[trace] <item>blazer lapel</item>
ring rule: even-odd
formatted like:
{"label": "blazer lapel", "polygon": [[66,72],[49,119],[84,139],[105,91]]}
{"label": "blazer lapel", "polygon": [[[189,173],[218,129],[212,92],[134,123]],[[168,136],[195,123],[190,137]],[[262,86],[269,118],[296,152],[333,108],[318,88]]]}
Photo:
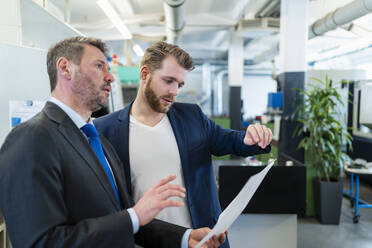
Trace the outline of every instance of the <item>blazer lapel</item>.
{"label": "blazer lapel", "polygon": [[185,184],[185,186],[189,185],[187,181],[188,181],[189,176],[188,167],[188,159],[187,140],[185,134],[183,125],[182,120],[178,117],[176,112],[175,112],[174,108],[170,108],[167,115],[170,121],[176,140],[178,147],[179,152],[180,154],[181,164],[184,176]]}
{"label": "blazer lapel", "polygon": [[124,172],[126,180],[127,188],[128,193],[132,196],[131,178],[130,169],[130,165],[129,144],[129,125],[130,111],[132,104],[131,102],[131,104],[122,110],[117,120],[117,121],[118,122],[113,125],[116,126],[116,139],[118,139],[116,143],[121,145],[115,147],[120,147],[121,151],[117,153],[120,153],[124,155],[120,156],[121,159],[124,166]]}
{"label": "blazer lapel", "polygon": [[94,152],[90,146],[87,140],[78,128],[73,122],[65,113],[65,112],[56,105],[48,102],[44,110],[48,117],[53,120],[59,123],[58,131],[60,132],[71,145],[81,156],[87,163],[88,167],[92,170],[103,187],[117,210],[120,210],[120,208],[111,185],[99,160]]}

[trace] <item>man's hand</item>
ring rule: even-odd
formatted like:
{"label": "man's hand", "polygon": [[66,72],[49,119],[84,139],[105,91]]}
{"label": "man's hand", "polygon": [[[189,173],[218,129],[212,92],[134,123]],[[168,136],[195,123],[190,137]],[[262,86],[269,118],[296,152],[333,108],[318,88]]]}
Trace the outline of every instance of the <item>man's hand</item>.
{"label": "man's hand", "polygon": [[272,133],[270,129],[263,125],[257,123],[255,124],[249,125],[246,131],[246,134],[244,138],[244,144],[249,145],[257,145],[263,149],[271,143],[272,139]]}
{"label": "man's hand", "polygon": [[173,175],[159,181],[156,185],[148,189],[142,197],[133,208],[136,213],[139,220],[140,227],[148,223],[163,209],[167,207],[176,207],[185,205],[181,202],[168,199],[175,196],[182,198],[186,197],[185,196],[185,188],[177,185],[169,184],[169,182],[173,180],[177,177]]}
{"label": "man's hand", "polygon": [[[192,231],[189,238],[188,245],[189,248],[194,248],[208,233],[212,230],[209,228],[200,228]],[[226,239],[227,231],[225,233],[221,233],[218,237],[215,235],[201,246],[203,248],[215,248],[219,247],[222,243],[224,243]]]}

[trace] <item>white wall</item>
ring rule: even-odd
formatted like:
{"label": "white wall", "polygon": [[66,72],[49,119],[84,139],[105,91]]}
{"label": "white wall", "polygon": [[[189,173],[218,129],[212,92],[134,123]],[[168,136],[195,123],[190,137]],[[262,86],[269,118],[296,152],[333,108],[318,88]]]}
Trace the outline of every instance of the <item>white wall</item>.
{"label": "white wall", "polygon": [[21,40],[21,25],[20,8],[20,4],[19,0],[10,0],[12,1],[4,0],[0,0],[0,42],[16,44],[20,44]]}
{"label": "white wall", "polygon": [[4,44],[0,43],[0,49],[1,53],[0,60],[0,109],[0,147],[3,142],[10,129],[9,110],[9,101],[12,100],[42,100],[41,101],[49,99],[50,89],[46,66],[46,51],[44,50],[21,47],[14,45]]}
{"label": "white wall", "polygon": [[192,71],[187,73],[186,79],[185,81],[185,85],[182,87],[181,92],[195,91],[197,93],[201,93],[203,89],[203,76],[201,68],[197,68]]}
{"label": "white wall", "polygon": [[[9,112],[9,100],[37,100],[44,101],[50,98],[50,89],[46,66],[46,49],[56,42],[68,37],[82,34],[65,23],[33,1],[31,0],[6,0],[2,6],[0,13],[7,18],[0,18],[0,104],[0,145],[1,145],[10,129]],[[18,45],[21,44],[31,46],[37,48],[32,48]],[[21,35],[15,36],[14,32],[21,32]],[[13,45],[2,43],[1,42],[11,42]],[[2,37],[13,37],[13,39],[5,39]]]}
{"label": "white wall", "polygon": [[248,76],[250,75],[245,75],[243,84],[242,85],[243,114],[243,119],[252,118],[258,115],[262,115],[267,110],[268,96],[268,92],[276,92],[276,83],[271,77],[271,75],[256,75]]}
{"label": "white wall", "polygon": [[[26,46],[35,47],[44,49],[48,49],[55,43],[68,37],[77,36],[82,34],[71,26],[61,20],[47,10],[44,9],[34,2],[30,0],[20,0],[20,6],[22,25],[22,44]],[[53,5],[49,3],[51,6]]]}
{"label": "white wall", "polygon": [[[272,80],[271,75],[263,74],[256,74],[254,75],[245,75],[243,80],[242,89],[243,111],[243,118],[253,118],[257,115],[261,115],[267,110],[268,92],[276,92],[276,82]],[[178,98],[178,100],[184,102],[197,103],[203,91],[203,74],[199,67],[194,71],[188,73],[185,85],[182,89]],[[229,91],[228,78],[227,75],[223,78],[223,112],[224,114],[229,112]],[[203,112],[209,116],[211,113],[211,109],[212,97],[208,103],[202,106]],[[212,84],[216,84],[217,80],[216,75],[212,75]]]}
{"label": "white wall", "polygon": [[[212,99],[209,93],[210,91],[207,92],[206,85],[205,87],[206,82],[203,82],[203,74],[202,67],[198,66],[192,71],[188,73],[185,81],[185,85],[182,88],[177,99],[177,100],[181,102],[194,103],[200,105],[204,113],[209,116],[211,115],[211,107]],[[214,80],[213,75],[211,75],[212,80],[211,83],[215,83]]]}

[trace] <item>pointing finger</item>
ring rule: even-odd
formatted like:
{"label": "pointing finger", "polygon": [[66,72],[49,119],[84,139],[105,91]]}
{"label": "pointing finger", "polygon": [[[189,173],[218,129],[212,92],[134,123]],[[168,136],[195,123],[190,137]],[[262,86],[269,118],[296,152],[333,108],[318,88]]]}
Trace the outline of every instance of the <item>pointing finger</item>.
{"label": "pointing finger", "polygon": [[171,175],[167,177],[160,180],[154,187],[155,188],[157,188],[172,181],[176,178],[176,175]]}

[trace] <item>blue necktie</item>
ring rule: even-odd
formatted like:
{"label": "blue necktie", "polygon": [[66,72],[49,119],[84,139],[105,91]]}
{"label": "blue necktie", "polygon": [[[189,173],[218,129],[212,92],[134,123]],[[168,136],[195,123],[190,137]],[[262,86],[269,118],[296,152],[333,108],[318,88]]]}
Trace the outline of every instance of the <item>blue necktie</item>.
{"label": "blue necktie", "polygon": [[89,139],[89,143],[92,148],[96,154],[110,182],[115,194],[121,208],[122,208],[122,205],[120,200],[115,182],[107,161],[104,155],[104,153],[102,147],[96,128],[91,124],[87,124],[80,128],[86,135]]}

